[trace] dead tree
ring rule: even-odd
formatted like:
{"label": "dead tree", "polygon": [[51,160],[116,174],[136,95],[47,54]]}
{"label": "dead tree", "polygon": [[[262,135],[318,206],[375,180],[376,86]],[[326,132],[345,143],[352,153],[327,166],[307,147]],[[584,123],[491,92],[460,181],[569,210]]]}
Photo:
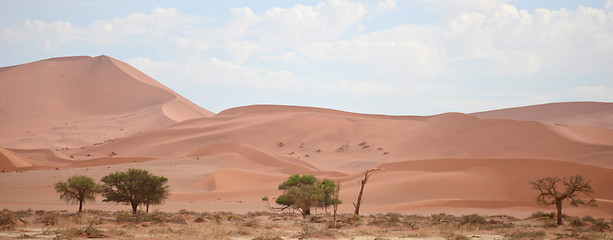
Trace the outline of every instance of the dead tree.
{"label": "dead tree", "polygon": [[359,215],[360,208],[362,201],[363,191],[366,183],[371,175],[372,174],[379,171],[384,171],[384,170],[380,168],[375,168],[377,169],[372,169],[366,170],[363,174],[363,179],[359,181],[361,186],[360,189],[360,191],[356,203],[353,203],[353,205],[355,209],[354,213],[355,215]]}

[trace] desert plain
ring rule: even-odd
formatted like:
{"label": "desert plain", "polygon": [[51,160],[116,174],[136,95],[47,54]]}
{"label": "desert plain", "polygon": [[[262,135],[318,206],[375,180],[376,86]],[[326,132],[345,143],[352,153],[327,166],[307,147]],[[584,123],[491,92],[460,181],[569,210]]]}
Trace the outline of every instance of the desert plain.
{"label": "desert plain", "polygon": [[[78,208],[60,199],[52,185],[76,175],[85,175],[97,180],[107,174],[132,168],[144,169],[169,179],[170,194],[163,204],[154,206],[155,212],[182,213],[189,225],[198,217],[196,213],[231,213],[240,215],[244,224],[249,217],[267,219],[285,218],[301,222],[293,215],[261,214],[269,210],[261,200],[263,196],[275,197],[282,193],[276,187],[291,174],[312,174],[319,178],[327,178],[341,184],[339,213],[351,214],[360,186],[358,181],[365,170],[379,168],[383,170],[372,175],[365,188],[361,213],[373,219],[379,214],[393,213],[399,216],[431,216],[442,213],[457,216],[476,214],[493,216],[500,215],[523,219],[539,211],[552,212],[554,208],[536,205],[537,193],[528,182],[539,178],[581,175],[590,181],[598,206],[586,208],[563,207],[566,215],[580,217],[588,216],[610,222],[613,214],[613,103],[595,102],[564,102],[472,113],[445,113],[429,116],[397,116],[355,113],[303,106],[256,105],[239,107],[213,113],[191,102],[128,64],[107,56],[54,58],[0,69],[0,208],[15,213],[19,211],[37,211],[74,212]],[[103,217],[113,212],[128,211],[128,207],[99,200],[85,204],[86,211],[102,212]],[[313,215],[328,219],[330,214],[318,209]],[[350,235],[316,236],[337,238]],[[503,238],[499,233],[483,233]],[[299,234],[281,236],[300,238]],[[439,233],[427,237],[445,237]],[[252,239],[258,235],[248,235],[245,239]]]}

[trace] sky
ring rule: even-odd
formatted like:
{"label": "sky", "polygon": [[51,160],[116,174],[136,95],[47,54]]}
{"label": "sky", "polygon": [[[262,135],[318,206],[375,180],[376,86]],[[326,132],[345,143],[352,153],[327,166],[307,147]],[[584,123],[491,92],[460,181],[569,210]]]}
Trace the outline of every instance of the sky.
{"label": "sky", "polygon": [[345,0],[313,1],[269,0],[181,1],[159,0],[141,1],[121,0],[0,0],[0,67],[11,66],[54,57],[83,55],[92,56],[106,55],[128,63],[200,106],[214,112],[245,105],[268,104],[311,106],[363,113],[398,115],[430,115],[448,112],[473,112],[553,102],[580,101],[613,102],[613,0],[373,0],[355,1]]}

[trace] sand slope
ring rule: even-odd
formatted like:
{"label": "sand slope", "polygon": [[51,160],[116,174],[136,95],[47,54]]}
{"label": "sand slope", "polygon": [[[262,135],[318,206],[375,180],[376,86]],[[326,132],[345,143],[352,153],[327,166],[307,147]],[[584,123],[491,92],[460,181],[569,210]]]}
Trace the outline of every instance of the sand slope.
{"label": "sand slope", "polygon": [[160,127],[191,118],[211,116],[210,112],[195,105],[134,68],[118,60],[105,56],[96,57],[74,57],[56,58],[0,69],[0,93],[3,101],[0,101],[0,132],[3,136],[0,140],[0,146],[28,149],[37,148],[73,148],[135,134],[139,132]]}

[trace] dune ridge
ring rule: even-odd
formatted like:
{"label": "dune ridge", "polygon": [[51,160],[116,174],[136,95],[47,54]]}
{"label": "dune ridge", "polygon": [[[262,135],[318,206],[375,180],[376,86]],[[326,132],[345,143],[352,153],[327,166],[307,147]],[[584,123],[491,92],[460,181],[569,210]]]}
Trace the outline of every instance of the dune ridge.
{"label": "dune ridge", "polygon": [[527,121],[541,121],[556,124],[561,124],[581,126],[588,126],[600,128],[613,129],[613,103],[599,102],[560,102],[519,107],[495,110],[474,113],[470,114],[481,118],[498,119],[511,119]]}

